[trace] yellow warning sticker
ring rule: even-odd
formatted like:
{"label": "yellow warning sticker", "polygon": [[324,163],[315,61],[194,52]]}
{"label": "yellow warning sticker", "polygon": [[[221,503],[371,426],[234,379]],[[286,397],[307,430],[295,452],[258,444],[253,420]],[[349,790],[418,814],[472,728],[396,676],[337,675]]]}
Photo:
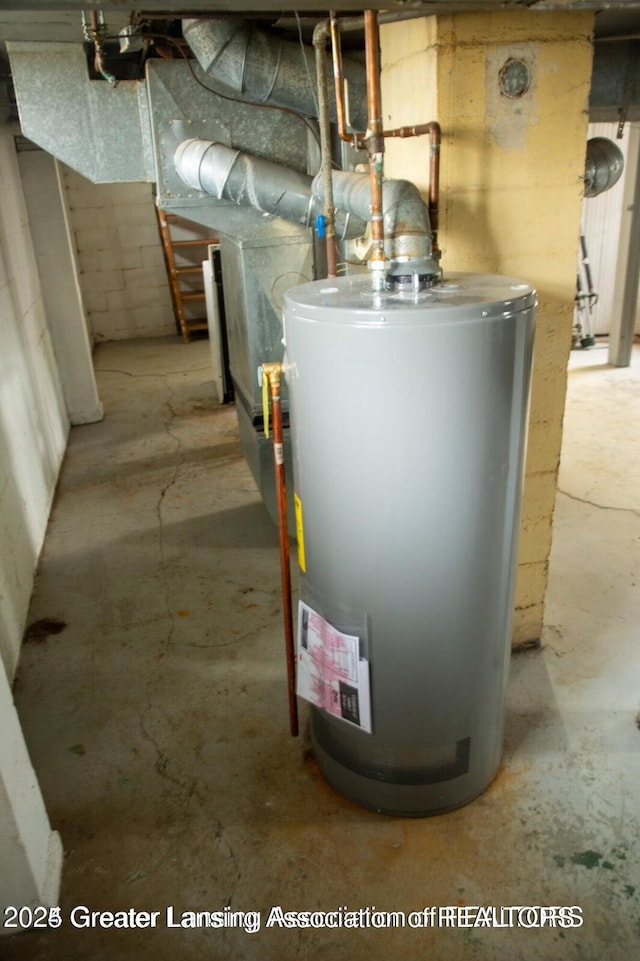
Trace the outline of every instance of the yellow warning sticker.
{"label": "yellow warning sticker", "polygon": [[269,387],[268,378],[263,369],[262,370],[262,396],[263,418],[265,438],[269,438]]}
{"label": "yellow warning sticker", "polygon": [[306,573],[306,564],[304,538],[303,513],[302,503],[297,494],[294,494],[294,503],[297,541],[298,547],[298,559],[300,568],[303,573]]}

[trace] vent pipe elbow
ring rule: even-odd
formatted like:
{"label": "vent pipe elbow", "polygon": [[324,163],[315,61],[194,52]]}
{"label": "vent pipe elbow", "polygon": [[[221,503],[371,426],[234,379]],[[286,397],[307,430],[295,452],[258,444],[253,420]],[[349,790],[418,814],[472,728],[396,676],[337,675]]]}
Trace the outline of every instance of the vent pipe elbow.
{"label": "vent pipe elbow", "polygon": [[[269,160],[251,155],[219,143],[198,139],[190,139],[180,144],[174,155],[175,170],[187,186],[202,191],[219,200],[226,200],[306,226],[312,226],[317,216],[322,213],[321,199],[312,193],[312,178]],[[362,236],[366,228],[366,221],[343,212],[336,217],[336,233],[340,239]]]}
{"label": "vent pipe elbow", "polygon": [[[234,17],[214,17],[206,20],[186,19],[182,21],[183,34],[199,64],[207,76],[236,92],[242,99],[290,108],[308,117],[318,117],[314,83],[316,68],[314,50],[310,47],[282,39],[276,35],[261,31]],[[358,127],[367,125],[366,79],[364,68],[355,62],[347,62],[345,66],[353,124]],[[330,111],[332,119],[336,119],[335,97],[330,91]],[[331,72],[330,57],[326,68]]]}
{"label": "vent pipe elbow", "polygon": [[[174,156],[175,171],[188,187],[202,191],[219,200],[226,200],[311,227],[317,216],[323,212],[323,182],[321,174],[314,178],[263,158],[257,157],[219,143],[198,139],[189,139],[180,144]],[[431,233],[428,211],[416,186],[411,181],[389,180],[383,183],[383,212],[385,236],[385,255],[391,262],[391,276],[417,275],[431,277],[439,275],[439,268],[432,255]],[[336,234],[340,239],[360,237],[365,233],[367,222],[371,220],[370,182],[367,175],[335,170],[332,174],[333,200],[336,210]]]}
{"label": "vent pipe elbow", "polygon": [[[403,180],[388,180],[383,182],[382,208],[385,240],[385,255],[391,262],[391,275],[419,274],[429,277],[437,276],[440,270],[433,256],[429,213],[417,187],[413,183]],[[333,171],[332,178],[334,203],[336,207],[349,211],[365,220],[371,220],[371,201],[370,180],[366,174],[338,171]],[[323,181],[318,175],[314,180],[314,191],[321,199],[323,195]]]}

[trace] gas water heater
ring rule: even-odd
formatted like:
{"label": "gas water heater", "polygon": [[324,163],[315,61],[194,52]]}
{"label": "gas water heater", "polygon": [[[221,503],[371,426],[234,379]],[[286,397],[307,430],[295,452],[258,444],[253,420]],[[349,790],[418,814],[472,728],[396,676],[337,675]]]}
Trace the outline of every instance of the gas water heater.
{"label": "gas water heater", "polygon": [[340,792],[364,806],[390,814],[422,816],[462,806],[484,790],[495,775],[501,758],[533,340],[536,292],[527,284],[507,277],[457,274],[421,291],[373,292],[369,273],[305,284],[286,293],[284,316],[301,585],[297,655],[298,691],[310,701],[313,752],[327,780]]}

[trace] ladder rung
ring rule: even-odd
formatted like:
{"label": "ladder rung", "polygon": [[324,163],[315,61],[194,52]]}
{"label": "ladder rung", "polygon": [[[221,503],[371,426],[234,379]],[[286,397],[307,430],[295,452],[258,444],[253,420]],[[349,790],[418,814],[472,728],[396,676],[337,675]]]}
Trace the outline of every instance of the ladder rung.
{"label": "ladder rung", "polygon": [[172,240],[170,224],[185,222],[185,227],[189,225],[185,218],[164,211],[158,207],[157,213],[171,293],[177,324],[184,340],[188,342],[190,333],[198,331],[208,332],[207,318],[189,318],[185,316],[185,307],[187,302],[200,301],[204,300],[206,295],[204,290],[181,290],[180,279],[182,275],[194,275],[202,273],[201,265],[187,262],[180,265],[176,264],[176,255],[181,248],[198,248],[203,251],[212,244],[219,247],[220,243],[219,236]]}

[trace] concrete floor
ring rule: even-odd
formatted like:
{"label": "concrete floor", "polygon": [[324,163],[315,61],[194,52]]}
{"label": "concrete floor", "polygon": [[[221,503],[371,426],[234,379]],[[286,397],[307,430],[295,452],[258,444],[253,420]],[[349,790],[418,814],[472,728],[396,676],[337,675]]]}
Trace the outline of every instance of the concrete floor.
{"label": "concrete floor", "polygon": [[[638,656],[640,547],[640,355],[631,371],[605,368],[606,350],[573,354],[543,649],[513,656],[504,765],[491,787],[474,803],[450,814],[423,820],[392,819],[359,809],[329,789],[308,753],[305,739],[288,738],[276,535],[240,454],[234,411],[214,405],[206,341],[186,345],[173,338],[101,345],[95,354],[105,422],[73,429],[36,586],[29,621],[57,620],[66,626],[56,634],[35,630],[25,645],[14,694],[53,825],[62,834],[66,855],[61,901],[63,927],[1,939],[0,956],[10,961],[70,961],[82,959],[249,961],[409,959],[615,961],[636,956],[640,932],[640,660]],[[318,929],[266,927],[268,912],[279,904],[286,910],[375,909],[410,912],[429,906],[579,906],[583,926]],[[168,905],[176,911],[261,911],[260,931],[166,928]],[[157,927],[132,929],[74,928],[68,913],[79,904],[100,911],[160,910]]]}

